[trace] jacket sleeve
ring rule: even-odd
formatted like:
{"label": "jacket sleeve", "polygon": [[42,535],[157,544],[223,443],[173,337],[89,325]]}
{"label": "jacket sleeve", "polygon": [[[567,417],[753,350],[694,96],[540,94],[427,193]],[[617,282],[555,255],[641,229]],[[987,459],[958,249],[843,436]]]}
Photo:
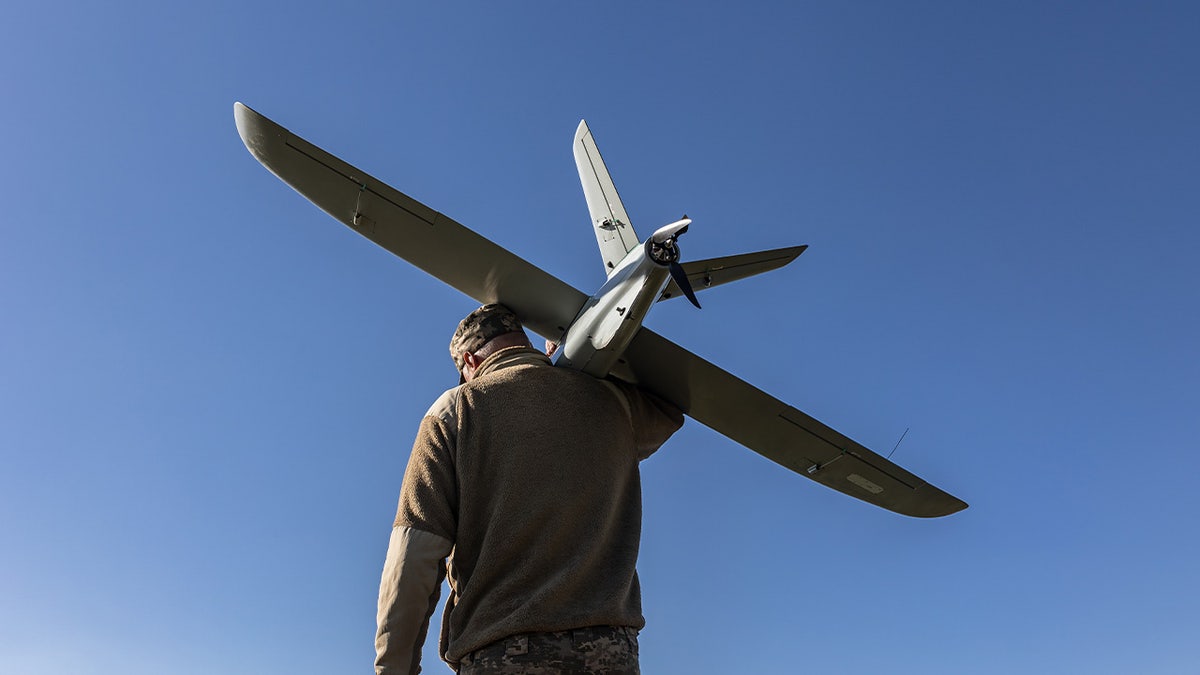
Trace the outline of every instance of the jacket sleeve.
{"label": "jacket sleeve", "polygon": [[627,402],[633,428],[638,460],[644,460],[652,454],[676,431],[682,426],[684,418],[681,410],[670,402],[639,387],[622,381],[608,380],[624,395]]}
{"label": "jacket sleeve", "polygon": [[378,604],[375,672],[379,675],[420,673],[421,650],[427,633],[430,618],[437,602],[444,573],[444,560],[451,548],[450,542],[437,535],[405,526],[394,526],[392,532],[380,585]]}
{"label": "jacket sleeve", "polygon": [[457,499],[451,453],[452,436],[443,420],[428,415],[422,422],[405,474],[397,515],[392,531],[380,585],[378,604],[375,671],[379,675],[419,673],[421,652],[445,573],[445,560],[453,548],[455,503]]}

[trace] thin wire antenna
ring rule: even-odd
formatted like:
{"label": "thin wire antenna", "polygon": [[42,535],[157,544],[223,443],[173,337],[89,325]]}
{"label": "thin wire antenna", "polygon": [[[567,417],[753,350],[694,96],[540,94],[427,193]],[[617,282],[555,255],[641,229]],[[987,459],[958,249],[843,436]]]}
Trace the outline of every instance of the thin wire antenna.
{"label": "thin wire antenna", "polygon": [[895,445],[893,449],[886,458],[889,460],[904,439],[910,429],[907,427],[905,431]]}

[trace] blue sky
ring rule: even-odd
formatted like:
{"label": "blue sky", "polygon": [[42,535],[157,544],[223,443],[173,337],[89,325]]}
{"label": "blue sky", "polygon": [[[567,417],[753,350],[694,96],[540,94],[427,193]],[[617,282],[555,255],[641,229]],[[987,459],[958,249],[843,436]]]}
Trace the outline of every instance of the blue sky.
{"label": "blue sky", "polygon": [[[786,269],[703,294],[704,311],[666,302],[648,317],[649,326],[885,455],[910,427],[893,460],[971,503],[966,512],[932,522],[899,517],[824,489],[691,422],[645,465],[643,670],[648,673],[814,672],[1037,673],[1193,673],[1200,601],[1195,572],[1200,381],[1198,272],[1200,12],[1190,3],[884,3],[501,3],[329,5],[217,1],[184,8],[154,3],[27,3],[8,7],[0,24],[0,204],[0,670],[6,673],[350,673],[370,670],[377,581],[404,464],[420,414],[456,378],[445,348],[454,325],[475,303],[343,228],[270,175],[245,151],[232,124],[236,99],[589,293],[604,278],[569,149],[577,120],[587,117],[640,233],[688,213],[695,221],[682,247],[690,259],[805,243],[812,248]],[[426,670],[445,673],[430,642]]]}

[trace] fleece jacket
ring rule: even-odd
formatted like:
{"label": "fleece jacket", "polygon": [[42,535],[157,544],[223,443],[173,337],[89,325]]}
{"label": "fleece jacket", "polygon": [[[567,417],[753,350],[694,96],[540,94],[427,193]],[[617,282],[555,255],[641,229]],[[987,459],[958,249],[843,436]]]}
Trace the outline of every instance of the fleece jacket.
{"label": "fleece jacket", "polygon": [[472,380],[442,394],[422,420],[407,467],[380,590],[376,672],[417,672],[427,626],[439,593],[445,557],[451,590],[443,615],[440,654],[453,667],[466,654],[511,635],[598,626],[644,627],[636,565],[640,540],[642,511],[639,463],[656,450],[682,425],[682,413],[674,406],[627,383],[597,379],[576,371],[552,366],[546,356],[530,348],[517,347],[500,350],[483,361]]}

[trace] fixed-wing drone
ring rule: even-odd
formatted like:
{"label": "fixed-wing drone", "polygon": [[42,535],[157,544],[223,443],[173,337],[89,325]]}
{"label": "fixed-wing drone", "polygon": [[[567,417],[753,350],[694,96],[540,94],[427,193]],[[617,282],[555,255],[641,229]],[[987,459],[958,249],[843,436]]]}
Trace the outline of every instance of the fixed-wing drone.
{"label": "fixed-wing drone", "polygon": [[317,147],[240,103],[234,104],[237,129],[247,148],[267,169],[327,213],[360,234],[481,303],[502,303],[514,311],[526,327],[559,345],[555,365],[578,369],[598,377],[612,376],[634,383],[674,403],[692,418],[773,461],[833,489],[894,512],[917,517],[940,517],[965,509],[968,504],[926,482],[847,437],[642,326],[645,315],[656,301],[682,295],[699,306],[694,292],[784,266],[806,249],[800,246],[680,264],[677,241],[691,222],[687,217],[660,228],[644,241],[639,241],[585,121],[580,123],[574,139],[574,155],[607,275],[606,283],[590,297],[474,232]]}

